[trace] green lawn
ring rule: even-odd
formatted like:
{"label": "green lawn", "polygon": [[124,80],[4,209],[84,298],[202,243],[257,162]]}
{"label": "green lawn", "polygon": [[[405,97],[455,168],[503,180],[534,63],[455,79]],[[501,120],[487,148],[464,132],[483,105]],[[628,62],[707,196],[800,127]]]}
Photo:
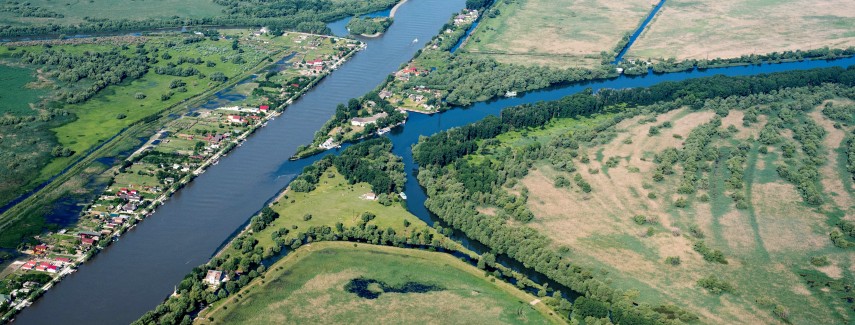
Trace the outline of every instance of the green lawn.
{"label": "green lawn", "polygon": [[[257,281],[236,295],[201,314],[196,323],[231,324],[302,324],[313,323],[336,324],[365,324],[370,323],[399,324],[443,323],[458,324],[542,324],[551,322],[552,316],[542,314],[530,304],[535,298],[503,282],[487,280],[482,271],[447,254],[408,249],[341,242],[322,242],[303,247],[272,266],[262,281]],[[380,295],[375,299],[363,298],[345,289],[346,285],[358,277],[384,283],[389,287],[404,287],[406,283],[433,286],[428,292],[419,293],[400,290],[385,292],[376,284],[368,285],[367,289]]]}
{"label": "green lawn", "polygon": [[[280,214],[279,218],[255,236],[259,241],[259,245],[266,250],[274,245],[271,234],[282,227],[288,229],[292,232],[284,238],[290,240],[294,234],[304,231],[312,226],[328,226],[333,227],[337,222],[341,222],[345,228],[355,226],[363,213],[368,212],[375,214],[376,218],[372,220],[371,224],[377,225],[379,229],[393,228],[399,234],[405,233],[409,229],[421,229],[427,225],[409,212],[401,205],[396,203],[390,206],[385,206],[377,202],[361,198],[362,195],[371,191],[370,186],[366,183],[348,184],[344,177],[332,167],[322,177],[316,189],[307,193],[300,193],[288,190],[285,195],[273,204],[272,208]],[[411,222],[409,227],[404,227],[404,220]],[[311,219],[306,221],[303,216],[311,214]],[[326,177],[333,174],[333,178]],[[293,226],[298,226],[294,231]]]}

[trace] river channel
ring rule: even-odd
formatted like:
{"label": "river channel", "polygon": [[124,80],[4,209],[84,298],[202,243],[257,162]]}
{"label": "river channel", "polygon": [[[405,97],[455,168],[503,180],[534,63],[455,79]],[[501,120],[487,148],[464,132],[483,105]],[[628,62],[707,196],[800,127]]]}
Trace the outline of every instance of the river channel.
{"label": "river channel", "polygon": [[[398,10],[394,24],[383,37],[363,39],[369,47],[354,57],[286,110],[284,114],[257,132],[246,142],[174,196],[151,217],[126,234],[116,243],[82,266],[18,316],[16,322],[24,324],[127,324],[155,306],[171,293],[174,285],[195,266],[205,263],[262,206],[280,191],[307,165],[319,159],[324,154],[297,161],[288,160],[299,145],[310,143],[314,133],[334,112],[336,105],[363,94],[378,85],[428,41],[453,13],[463,8],[463,0],[410,0]],[[674,81],[720,74],[734,76],[833,66],[855,65],[855,58],[834,61],[812,61],[746,66],[636,77],[626,77],[555,87],[456,109],[433,115],[411,114],[406,124],[387,134],[394,143],[394,153],[403,157],[408,174],[406,189],[409,211],[430,224],[438,220],[424,208],[425,194],[415,178],[416,165],[412,161],[411,147],[419,137],[476,121],[510,106],[557,99],[586,89],[645,87],[665,81]],[[458,235],[456,239],[477,250],[478,245]]]}
{"label": "river channel", "polygon": [[364,94],[383,82],[387,76],[408,60],[434,36],[451,15],[464,7],[464,0],[410,0],[397,10],[395,22],[382,37],[362,39],[368,46],[322,81],[313,89],[287,108],[283,114],[255,133],[250,139],[173,196],[165,205],[114,244],[80,267],[77,272],[67,277],[17,316],[16,324],[128,324],[159,303],[172,292],[174,286],[194,267],[206,262],[226,240],[272,197],[276,195],[310,160],[292,162],[288,160],[300,145],[310,143],[314,133],[333,115],[336,105]]}

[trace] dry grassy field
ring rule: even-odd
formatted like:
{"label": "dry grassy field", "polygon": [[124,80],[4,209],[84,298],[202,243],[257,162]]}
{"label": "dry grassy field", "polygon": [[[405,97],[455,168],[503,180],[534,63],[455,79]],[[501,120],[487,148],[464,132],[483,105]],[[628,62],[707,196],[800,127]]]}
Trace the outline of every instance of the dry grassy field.
{"label": "dry grassy field", "polygon": [[[821,187],[825,198],[820,206],[807,205],[793,184],[781,178],[775,168],[785,162],[780,144],[766,146],[764,154],[755,140],[771,116],[763,113],[769,109],[761,107],[757,121],[749,126],[743,125],[744,110],[732,110],[721,119],[721,130],[730,129],[728,136],[715,138],[711,144],[717,148],[734,148],[741,143],[754,143],[744,167],[744,191],[748,205],[740,210],[730,196],[733,191],[722,186],[729,176],[722,159],[711,162],[711,170],[700,175],[709,175],[710,187],[689,195],[677,193],[683,168],[675,165],[675,174],[658,183],[651,178],[656,166],[653,157],[667,148],[682,148],[691,131],[716,118],[712,110],[692,110],[685,108],[653,116],[647,115],[625,120],[614,126],[617,136],[606,144],[591,144],[580,149],[580,156],[574,160],[580,174],[594,189],[588,194],[576,187],[558,187],[554,185],[559,175],[572,180],[573,174],[556,170],[546,161],[539,161],[510,192],[519,193],[524,186],[529,192],[528,206],[536,218],[527,225],[550,237],[556,246],[570,247],[570,259],[606,273],[619,288],[639,290],[641,298],[649,303],[674,302],[696,313],[707,323],[783,323],[771,310],[777,305],[786,307],[792,323],[836,323],[848,318],[846,308],[829,300],[829,288],[810,288],[801,273],[814,272],[830,279],[851,279],[855,273],[855,261],[850,251],[834,247],[828,237],[836,215],[852,216],[854,202],[849,174],[839,159],[837,149],[845,144],[844,137],[853,127],[832,121],[822,113],[820,105],[802,118],[811,120],[824,129],[823,150],[829,154],[827,161],[819,170]],[[728,264],[708,262],[692,246],[700,239],[686,231],[693,227],[699,228],[707,247],[723,251]],[[697,285],[698,279],[716,274],[735,288],[732,293],[719,295],[708,293]],[[527,138],[543,139],[562,132],[554,127],[528,133]],[[824,266],[811,265],[810,258],[824,255],[830,262]],[[650,128],[667,122],[672,124],[655,135],[649,133]],[[689,198],[690,204],[685,208],[676,208],[674,202],[681,197]],[[665,263],[666,257],[679,257],[681,263],[676,267]],[[501,142],[516,146],[514,136],[506,136]],[[640,225],[632,218],[642,214],[648,221]],[[822,103],[851,104],[845,98]],[[781,135],[794,143],[792,131]],[[709,201],[699,200],[701,195],[709,195]],[[608,167],[608,160],[619,162]]]}
{"label": "dry grassy field", "polygon": [[537,0],[498,1],[495,7],[501,13],[493,19],[486,15],[463,50],[467,52],[491,56],[501,62],[531,65],[546,65],[559,67],[580,66],[596,66],[600,64],[600,52],[612,50],[626,33],[630,33],[635,30],[643,18],[649,13],[656,1],[652,0],[635,0],[627,1],[611,0],[599,1],[589,0],[577,1]]}
{"label": "dry grassy field", "polygon": [[730,58],[751,54],[763,54],[778,51],[820,48],[826,46],[833,48],[844,48],[855,45],[855,0],[822,0],[816,1],[794,0],[726,0],[719,1],[669,0],[632,47],[625,58],[654,58],[699,59]]}

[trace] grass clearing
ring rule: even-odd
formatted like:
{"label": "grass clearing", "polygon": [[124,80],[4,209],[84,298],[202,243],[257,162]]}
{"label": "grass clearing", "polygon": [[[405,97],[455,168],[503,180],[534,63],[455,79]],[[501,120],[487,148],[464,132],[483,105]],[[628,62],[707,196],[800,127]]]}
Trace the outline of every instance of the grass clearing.
{"label": "grass clearing", "polygon": [[[281,215],[263,230],[254,236],[259,240],[259,245],[266,250],[274,245],[272,238],[273,232],[283,228],[290,230],[290,234],[283,237],[290,240],[294,234],[303,231],[312,226],[334,226],[338,221],[346,227],[355,226],[364,212],[373,213],[377,217],[370,222],[380,229],[392,228],[400,235],[410,230],[425,227],[425,223],[410,213],[400,203],[394,203],[390,206],[385,206],[375,201],[362,198],[365,194],[371,192],[370,184],[365,183],[349,184],[341,174],[331,167],[322,176],[315,190],[304,193],[287,190],[271,207]],[[409,227],[404,227],[404,219],[410,223]],[[311,219],[303,220],[307,214],[311,214]],[[234,248],[229,247],[225,253]]]}
{"label": "grass clearing", "polygon": [[27,115],[35,115],[37,112],[31,108],[29,104],[38,101],[41,96],[48,92],[44,89],[40,89],[29,86],[31,83],[36,81],[34,70],[27,68],[16,67],[0,65],[0,101],[4,102],[0,110],[0,116],[10,114],[18,116]]}
{"label": "grass clearing", "polygon": [[[341,242],[321,242],[305,246],[273,265],[262,281],[257,281],[230,298],[203,312],[197,320],[199,324],[268,323],[293,324],[316,323],[378,323],[387,324],[438,323],[461,324],[481,323],[498,324],[550,324],[552,319],[528,303],[536,299],[506,283],[487,280],[482,271],[447,254],[408,249]],[[390,285],[399,285],[409,282],[438,286],[436,290],[423,293],[403,293],[385,292],[369,285],[368,290],[376,290],[381,294],[375,299],[363,298],[344,289],[348,282],[359,277],[380,281]]]}
{"label": "grass clearing", "polygon": [[805,1],[801,0],[728,0],[712,2],[700,2],[692,0],[668,0],[653,21],[636,41],[627,54],[626,59],[675,58],[679,60],[694,59],[733,58],[743,55],[760,54],[800,49],[843,48],[855,45],[855,2],[844,0]]}
{"label": "grass clearing", "polygon": [[600,1],[588,0],[571,2],[552,0],[515,0],[511,1],[501,1],[494,7],[501,13],[491,19],[489,10],[463,50],[467,52],[487,55],[494,58],[500,62],[529,65],[545,65],[559,67],[595,67],[600,65],[601,52],[611,52],[627,33],[632,33],[649,13],[656,1],[646,0],[618,1],[614,0]]}
{"label": "grass clearing", "polygon": [[60,18],[23,17],[19,14],[10,11],[4,12],[0,10],[0,24],[29,25],[39,25],[49,23],[62,25],[84,23],[87,17],[96,18],[115,18],[119,17],[130,20],[163,19],[168,19],[174,16],[185,18],[203,18],[223,15],[223,11],[226,7],[218,5],[214,1],[206,0],[106,0],[71,1],[58,2],[54,0],[29,0],[29,7],[40,8],[65,16]]}

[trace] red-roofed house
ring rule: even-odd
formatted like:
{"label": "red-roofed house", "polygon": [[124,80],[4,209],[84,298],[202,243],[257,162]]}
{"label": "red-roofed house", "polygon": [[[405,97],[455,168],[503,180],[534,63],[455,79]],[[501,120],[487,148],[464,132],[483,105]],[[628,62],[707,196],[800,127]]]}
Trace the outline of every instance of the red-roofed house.
{"label": "red-roofed house", "polygon": [[58,257],[54,259],[57,262],[63,265],[72,263],[70,262],[72,261],[68,258],[64,257]]}
{"label": "red-roofed house", "polygon": [[320,59],[316,59],[314,60],[308,61],[307,60],[306,65],[311,66],[322,66],[324,63],[324,61]]}
{"label": "red-roofed house", "polygon": [[89,246],[94,245],[95,241],[94,239],[90,238],[81,238],[81,243]]}
{"label": "red-roofed house", "polygon": [[269,108],[271,108],[267,105],[261,105],[259,108],[260,111],[265,112],[269,111]]}
{"label": "red-roofed house", "polygon": [[31,260],[27,262],[20,268],[23,270],[30,270],[34,269],[37,263],[36,262],[36,261]]}
{"label": "red-roofed house", "polygon": [[47,249],[48,249],[47,245],[41,244],[34,247],[34,254],[38,255],[42,255],[47,253]]}
{"label": "red-roofed house", "polygon": [[246,122],[241,116],[235,115],[228,115],[228,121],[232,123],[243,124],[247,123]]}

